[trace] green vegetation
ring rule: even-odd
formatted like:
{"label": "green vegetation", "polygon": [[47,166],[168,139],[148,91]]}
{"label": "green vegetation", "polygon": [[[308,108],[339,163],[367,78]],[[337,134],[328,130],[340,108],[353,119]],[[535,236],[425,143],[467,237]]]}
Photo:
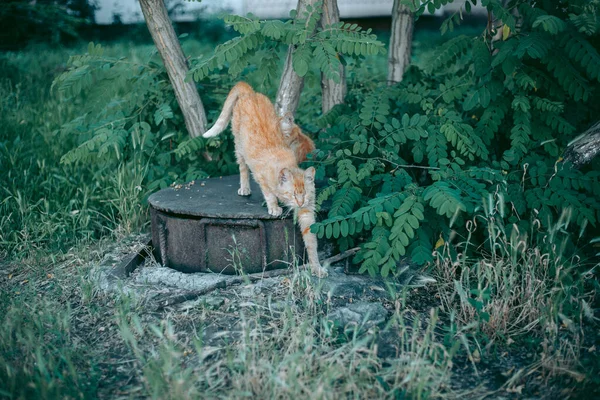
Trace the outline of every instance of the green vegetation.
{"label": "green vegetation", "polygon": [[[286,44],[296,42],[306,50],[294,66],[307,79],[296,120],[317,139],[319,151],[311,161],[327,181],[318,201],[332,200],[332,208],[313,229],[343,250],[360,243],[362,249],[355,261],[364,272],[387,276],[402,275],[405,256],[422,265],[437,280],[426,289],[407,288],[386,303],[391,315],[385,329],[399,337],[401,358],[384,359],[377,355],[377,332],[332,328],[326,319],[328,299],[302,271],[291,276],[282,297],[289,304],[282,310],[256,308],[242,312],[226,306],[219,310],[244,322],[241,338],[215,348],[201,341],[202,325],[214,314],[207,304],[185,311],[151,313],[135,298],[98,293],[89,271],[115,242],[147,229],[146,195],[172,183],[236,172],[231,137],[189,140],[165,72],[151,44],[133,46],[125,42],[69,48],[30,47],[20,52],[0,55],[0,261],[0,398],[171,397],[367,397],[422,398],[464,396],[465,387],[455,384],[465,372],[477,377],[483,366],[502,362],[506,354],[520,361],[503,371],[502,391],[539,395],[546,382],[563,396],[591,394],[599,384],[596,228],[600,216],[598,162],[578,172],[559,160],[563,147],[598,116],[598,24],[596,3],[570,2],[567,10],[550,0],[533,9],[525,2],[517,9],[525,17],[519,29],[507,13],[504,39],[494,42],[483,28],[456,28],[457,18],[445,23],[446,36],[417,30],[413,65],[402,84],[386,87],[386,60],[380,45],[348,49],[347,38],[376,40],[356,27],[340,26],[339,36],[298,37],[292,24],[228,17],[240,36],[219,46],[182,37],[185,53],[194,56],[193,71],[210,120],[214,120],[231,85],[240,78],[273,97]],[[301,62],[310,52],[328,55],[327,42],[340,40],[334,49],[345,53],[349,89],[347,104],[320,115],[320,71],[335,71],[337,59],[322,57],[318,63]],[[415,307],[424,290],[430,301]],[[491,388],[480,388],[474,397],[490,394]],[[503,12],[496,2],[488,1],[496,13]]]}
{"label": "green vegetation", "polygon": [[37,0],[33,2],[28,0],[4,0],[0,6],[0,24],[3,28],[0,32],[0,49],[15,49],[23,47],[32,41],[56,44],[67,41],[71,41],[79,37],[79,28],[94,21],[94,11],[96,7],[94,1],[84,0]]}
{"label": "green vegetation", "polygon": [[[570,2],[567,10],[559,2],[546,2],[534,6],[527,2],[511,2],[507,9],[515,8],[522,17],[518,30],[515,20],[498,2],[488,1],[487,5],[505,22],[504,37],[495,40],[487,30],[476,36],[458,35],[430,53],[424,67],[411,69],[401,84],[388,88],[377,85],[372,89],[350,92],[350,102],[324,118],[331,127],[319,135],[318,176],[331,177],[330,185],[321,192],[319,202],[331,199],[335,205],[329,212],[328,218],[312,227],[317,236],[336,240],[344,250],[361,242],[362,250],[354,260],[362,264],[361,271],[387,276],[395,271],[396,263],[407,256],[420,265],[430,262],[436,239],[465,238],[467,221],[475,222],[485,211],[481,201],[494,195],[508,221],[507,229],[536,234],[531,225],[535,219],[545,231],[555,225],[564,209],[570,209],[572,236],[565,236],[565,256],[570,256],[589,243],[600,218],[600,178],[597,161],[587,170],[575,170],[560,157],[568,143],[598,119],[598,93],[600,89],[598,33],[578,21],[590,12],[597,12],[595,6],[584,7],[585,2]],[[486,237],[472,236],[475,254],[481,252],[480,246],[494,253]]]}

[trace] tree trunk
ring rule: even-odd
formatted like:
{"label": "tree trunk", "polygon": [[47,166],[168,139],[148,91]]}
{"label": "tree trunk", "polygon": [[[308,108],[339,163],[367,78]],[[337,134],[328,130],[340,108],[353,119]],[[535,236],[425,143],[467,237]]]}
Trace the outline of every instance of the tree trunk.
{"label": "tree trunk", "polygon": [[180,44],[170,20],[163,0],[139,0],[149,30],[167,71],[171,83],[174,89],[177,101],[183,114],[188,132],[191,137],[197,137],[205,132],[207,123],[205,111],[193,80],[185,81],[188,70],[188,66]]}
{"label": "tree trunk", "polygon": [[583,165],[591,161],[600,151],[600,121],[598,121],[585,132],[569,144],[565,152],[564,159],[572,163],[574,168],[579,168]]}
{"label": "tree trunk", "polygon": [[[293,70],[292,63],[292,58],[294,50],[294,46],[290,46],[288,50],[286,59],[280,82],[275,105],[277,114],[282,116],[290,111],[294,115],[298,105],[304,82],[303,76],[302,78]],[[317,0],[298,0],[297,9],[296,20],[302,19],[307,5],[314,6]]]}
{"label": "tree trunk", "polygon": [[388,86],[401,81],[405,71],[410,63],[414,20],[414,14],[405,6],[400,4],[400,0],[394,0],[392,15],[392,23],[388,59]]}
{"label": "tree trunk", "polygon": [[[344,66],[340,64],[339,68],[340,78],[340,82],[338,83],[331,79],[327,79],[323,73],[321,73],[322,103],[322,111],[324,115],[326,113],[337,104],[343,104],[347,89]],[[324,29],[328,25],[340,22],[339,9],[337,4],[337,0],[324,0],[323,5],[323,13],[319,23],[320,27]]]}

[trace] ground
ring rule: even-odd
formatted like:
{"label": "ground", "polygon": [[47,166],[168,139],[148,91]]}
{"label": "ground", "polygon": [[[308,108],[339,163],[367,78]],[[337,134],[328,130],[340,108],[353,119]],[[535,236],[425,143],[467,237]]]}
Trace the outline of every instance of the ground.
{"label": "ground", "polygon": [[[72,388],[61,387],[57,381],[47,389],[49,393],[87,394],[105,398],[137,397],[184,398],[200,395],[208,397],[237,397],[245,394],[265,398],[275,395],[286,398],[318,393],[320,398],[397,396],[403,393],[411,398],[431,397],[502,398],[581,398],[574,383],[584,378],[575,374],[570,379],[551,380],[534,353],[508,347],[495,349],[492,356],[485,347],[468,353],[447,348],[443,343],[448,333],[437,309],[443,305],[430,276],[412,270],[398,279],[384,279],[344,274],[345,260],[331,266],[329,279],[320,280],[297,268],[287,275],[219,288],[199,296],[195,295],[207,279],[202,273],[192,277],[161,267],[151,257],[129,276],[107,281],[106,274],[148,244],[147,235],[128,237],[117,246],[105,244],[89,263],[74,258],[66,260],[50,274],[31,276],[31,270],[20,268],[3,269],[0,284],[16,296],[10,303],[30,297],[46,297],[47,306],[56,308],[55,320],[44,317],[45,335],[53,335],[65,312],[69,313],[66,337],[50,339],[40,350],[63,352],[62,358],[76,370]],[[13,335],[29,336],[37,329],[12,320]],[[208,275],[212,283],[237,278]],[[25,345],[25,340],[17,340],[17,347]],[[20,363],[13,360],[14,373]],[[176,299],[166,305],[165,299]]]}

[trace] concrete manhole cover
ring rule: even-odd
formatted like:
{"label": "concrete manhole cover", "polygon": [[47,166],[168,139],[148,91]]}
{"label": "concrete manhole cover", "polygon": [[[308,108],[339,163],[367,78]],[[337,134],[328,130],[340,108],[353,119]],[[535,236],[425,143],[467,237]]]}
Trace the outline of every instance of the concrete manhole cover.
{"label": "concrete manhole cover", "polygon": [[149,197],[152,221],[152,239],[156,259],[164,265],[182,272],[215,272],[227,274],[233,274],[237,272],[252,273],[286,267],[296,258],[301,258],[304,248],[301,235],[294,223],[292,213],[283,218],[274,217],[268,214],[267,208],[263,206],[263,196],[257,184],[251,180],[252,195],[245,197],[236,194],[239,187],[239,175],[218,178],[212,178],[162,190]]}

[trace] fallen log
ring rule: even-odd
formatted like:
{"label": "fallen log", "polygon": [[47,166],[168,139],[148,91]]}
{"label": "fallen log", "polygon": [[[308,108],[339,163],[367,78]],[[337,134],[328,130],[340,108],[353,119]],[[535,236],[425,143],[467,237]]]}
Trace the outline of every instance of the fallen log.
{"label": "fallen log", "polygon": [[587,130],[569,143],[563,157],[565,161],[570,162],[574,168],[579,169],[584,165],[592,161],[600,151],[600,121],[598,121]]}

